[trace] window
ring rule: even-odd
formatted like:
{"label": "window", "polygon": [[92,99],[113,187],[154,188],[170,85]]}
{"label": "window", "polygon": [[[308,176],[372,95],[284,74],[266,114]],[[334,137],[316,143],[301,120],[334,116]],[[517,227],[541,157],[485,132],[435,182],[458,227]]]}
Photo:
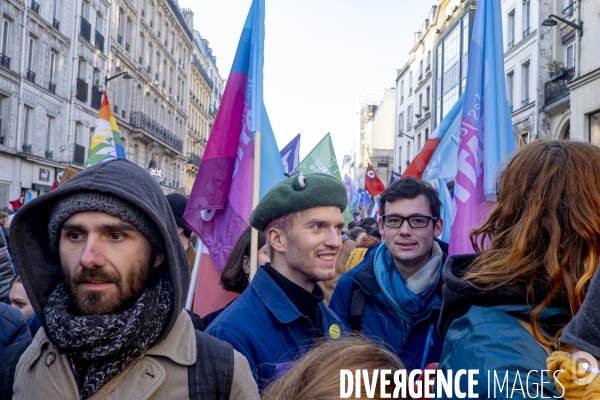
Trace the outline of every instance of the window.
{"label": "window", "polygon": [[515,10],[513,9],[508,13],[507,24],[507,43],[508,49],[510,49],[514,46],[515,42]]}
{"label": "window", "polygon": [[589,142],[593,144],[598,145],[600,146],[600,112],[596,112],[595,114],[591,114],[590,117],[590,123]]}
{"label": "window", "polygon": [[408,142],[407,145],[407,157],[406,164],[408,165],[410,163],[411,157],[411,142]]}
{"label": "window", "polygon": [[56,81],[56,76],[55,78],[56,72],[56,63],[57,55],[53,50],[50,55],[50,62],[49,81],[51,83],[55,83]]}
{"label": "window", "polygon": [[122,45],[123,45],[122,40],[123,35],[124,37],[125,29],[125,14],[123,9],[119,9],[118,30],[118,43]]}
{"label": "window", "polygon": [[525,144],[529,143],[530,139],[530,132],[527,131],[525,132],[520,133],[519,138],[519,148],[524,146]]}
{"label": "window", "polygon": [[431,66],[431,51],[428,51],[426,61],[427,62],[426,69],[427,73],[430,70]]}
{"label": "window", "polygon": [[48,115],[46,117],[47,128],[46,133],[46,141],[45,148],[46,152],[51,150],[52,136],[52,132],[53,122],[54,118]]}
{"label": "window", "polygon": [[426,142],[429,138],[429,128],[426,128],[425,131],[425,140]]}
{"label": "window", "polygon": [[422,144],[421,140],[422,136],[420,132],[417,137],[417,146],[416,150],[417,152],[421,150],[421,144]]}
{"label": "window", "polygon": [[423,112],[422,107],[422,94],[419,94],[418,106],[418,110],[417,114],[419,115],[418,119],[419,118],[421,117]]}
{"label": "window", "polygon": [[403,102],[404,85],[404,81],[402,80],[400,83],[400,91],[399,96],[400,94],[400,99],[399,104],[402,104]]}
{"label": "window", "polygon": [[408,95],[410,96],[412,93],[412,80],[413,82],[412,75],[412,71],[410,71],[409,74],[409,83],[408,81],[409,90]]}
{"label": "window", "polygon": [[574,0],[564,0],[564,5],[563,14],[565,18],[569,18],[573,16],[574,14],[575,9],[576,5],[576,1]]}
{"label": "window", "polygon": [[407,123],[407,131],[411,129],[412,129],[412,123],[413,115],[412,104],[408,106],[407,113],[407,119],[406,117]]}
{"label": "window", "polygon": [[27,64],[27,68],[29,71],[33,71],[34,47],[35,41],[34,39],[30,37],[29,40],[28,55]]}
{"label": "window", "polygon": [[526,105],[529,104],[530,92],[530,65],[529,61],[521,66],[521,78],[522,86],[521,91],[522,95],[521,97],[522,101],[522,105]]}
{"label": "window", "polygon": [[523,38],[527,37],[531,32],[530,22],[531,18],[531,13],[530,0],[523,0]]}
{"label": "window", "polygon": [[9,35],[10,29],[10,25],[9,21],[3,19],[2,32],[1,53],[4,55],[8,55],[8,44],[10,39]]}
{"label": "window", "polygon": [[565,68],[569,69],[574,67],[575,65],[575,49],[576,43],[577,42],[573,41],[568,44],[564,46],[564,50]]}
{"label": "window", "polygon": [[425,105],[426,109],[425,112],[429,112],[430,102],[431,91],[429,85],[426,89]]}
{"label": "window", "polygon": [[400,135],[404,133],[404,113],[402,112],[398,114],[398,136],[402,136]]}
{"label": "window", "polygon": [[402,166],[402,146],[399,146],[398,159],[398,166],[399,172],[401,172]]}
{"label": "window", "polygon": [[83,124],[79,123],[76,123],[75,142],[76,144],[84,146],[83,145]]}
{"label": "window", "polygon": [[25,145],[29,144],[30,138],[30,133],[32,118],[33,111],[32,107],[24,106],[24,122],[23,141],[23,145]]}
{"label": "window", "polygon": [[514,94],[513,95],[514,87],[514,72],[512,71],[506,75],[506,81],[507,99],[512,113],[513,108]]}

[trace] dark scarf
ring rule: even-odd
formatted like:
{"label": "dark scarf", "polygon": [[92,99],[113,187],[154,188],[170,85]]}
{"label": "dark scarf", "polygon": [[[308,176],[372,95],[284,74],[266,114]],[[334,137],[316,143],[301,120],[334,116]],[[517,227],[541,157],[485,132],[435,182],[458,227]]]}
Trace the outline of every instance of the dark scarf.
{"label": "dark scarf", "polygon": [[61,352],[69,355],[72,370],[79,384],[81,400],[88,398],[93,394],[105,383],[117,375],[147,350],[159,336],[166,325],[171,312],[173,301],[173,291],[171,283],[165,279],[157,278],[140,296],[134,303],[132,307],[119,313],[113,314],[82,316],[70,313],[71,299],[65,289],[64,282],[58,285],[48,300],[45,310],[48,336]]}

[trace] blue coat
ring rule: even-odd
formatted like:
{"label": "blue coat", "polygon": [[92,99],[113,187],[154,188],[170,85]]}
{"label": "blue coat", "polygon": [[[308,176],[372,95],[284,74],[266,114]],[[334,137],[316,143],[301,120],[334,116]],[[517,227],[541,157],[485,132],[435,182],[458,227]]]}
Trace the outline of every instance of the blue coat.
{"label": "blue coat", "polygon": [[[546,370],[547,353],[514,316],[528,320],[528,305],[504,305],[487,307],[472,306],[465,315],[453,321],[448,330],[439,368],[447,374],[448,370],[471,369],[479,370],[479,374],[474,377],[478,382],[474,392],[482,399],[492,398],[503,399],[558,398],[563,394],[557,389],[553,380],[546,372],[540,374],[541,370]],[[550,320],[563,313],[562,309],[547,309],[542,312],[541,321]],[[460,386],[463,393],[467,393],[467,381],[463,375]],[[495,370],[497,378],[496,391],[494,396]],[[455,397],[446,397],[444,393],[439,399],[447,399]],[[488,396],[488,370],[490,379]],[[540,393],[543,378],[543,395]],[[500,385],[505,385],[501,392]]]}
{"label": "blue coat", "polygon": [[[252,372],[261,390],[270,381],[289,369],[291,363],[308,351],[317,337],[312,323],[308,317],[300,313],[283,291],[263,269],[259,268],[252,282],[242,295],[227,307],[208,327],[205,332],[229,343],[248,359]],[[318,306],[322,312],[322,324],[325,336],[329,338],[329,329],[334,324],[341,328],[342,324],[338,317],[321,302]]]}
{"label": "blue coat", "polygon": [[[443,346],[443,341],[438,332],[437,325],[442,302],[441,289],[442,283],[440,279],[434,293],[428,301],[428,308],[421,317],[410,326],[400,319],[381,291],[374,272],[374,256],[377,246],[369,250],[361,263],[340,278],[332,296],[330,307],[342,320],[347,328],[350,328],[350,306],[353,292],[361,289],[366,299],[362,322],[362,332],[368,336],[384,343],[391,351],[395,352],[409,370],[418,368],[422,370],[427,364],[438,362]],[[447,252],[447,244],[439,242],[445,260]],[[384,242],[379,246],[385,246]]]}
{"label": "blue coat", "polygon": [[24,315],[16,308],[0,302],[0,355],[4,352],[5,348],[14,343],[29,339],[32,337],[28,328],[27,321]]}

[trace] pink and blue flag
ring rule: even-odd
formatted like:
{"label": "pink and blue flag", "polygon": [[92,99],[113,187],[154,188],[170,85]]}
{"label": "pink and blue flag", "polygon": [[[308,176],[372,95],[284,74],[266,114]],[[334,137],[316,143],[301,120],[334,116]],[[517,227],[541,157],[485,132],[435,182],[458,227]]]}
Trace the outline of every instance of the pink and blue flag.
{"label": "pink and blue flag", "polygon": [[489,210],[489,201],[495,201],[497,175],[501,165],[516,148],[513,133],[509,104],[506,98],[500,0],[478,0],[473,27],[463,108],[457,162],[457,171],[454,190],[454,219],[451,230],[449,254],[474,253],[469,237],[472,229],[481,225]]}
{"label": "pink and blue flag", "polygon": [[300,133],[280,151],[284,168],[286,173],[291,174],[296,167],[299,163],[300,138],[301,134]]}
{"label": "pink and blue flag", "polygon": [[[252,210],[252,195],[254,168],[254,135],[257,130],[261,132],[261,146],[260,197],[285,177],[282,161],[263,101],[263,85],[265,0],[253,0],[243,29],[233,64],[228,78],[223,97],[184,215],[184,221],[200,238],[211,257],[202,258],[196,284],[196,288],[193,311],[202,316],[225,306],[231,299],[220,286],[218,280],[233,247],[246,227]],[[205,258],[213,263],[202,262]]]}

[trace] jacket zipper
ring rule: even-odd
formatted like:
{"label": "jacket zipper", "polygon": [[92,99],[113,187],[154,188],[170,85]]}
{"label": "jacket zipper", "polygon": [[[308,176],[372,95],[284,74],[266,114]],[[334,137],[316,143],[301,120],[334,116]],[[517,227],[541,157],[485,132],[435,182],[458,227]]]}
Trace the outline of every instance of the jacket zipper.
{"label": "jacket zipper", "polygon": [[66,378],[68,383],[71,390],[72,398],[75,400],[77,400],[77,396],[72,382],[68,375],[68,373],[61,354],[56,347],[53,346],[58,355],[62,369]]}

